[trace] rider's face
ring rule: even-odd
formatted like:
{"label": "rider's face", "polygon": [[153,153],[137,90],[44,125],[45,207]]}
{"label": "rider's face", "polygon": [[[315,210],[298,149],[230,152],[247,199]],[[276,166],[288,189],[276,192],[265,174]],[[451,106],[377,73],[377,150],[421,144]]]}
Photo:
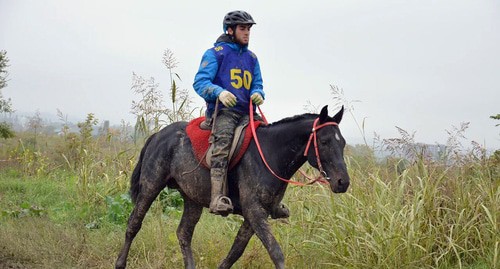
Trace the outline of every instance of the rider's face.
{"label": "rider's face", "polygon": [[250,34],[250,30],[252,26],[253,25],[237,25],[235,29],[235,31],[233,34],[233,30],[230,28],[229,27],[228,32],[230,35],[234,35],[234,40],[235,42],[240,44],[241,45],[248,45],[249,41]]}

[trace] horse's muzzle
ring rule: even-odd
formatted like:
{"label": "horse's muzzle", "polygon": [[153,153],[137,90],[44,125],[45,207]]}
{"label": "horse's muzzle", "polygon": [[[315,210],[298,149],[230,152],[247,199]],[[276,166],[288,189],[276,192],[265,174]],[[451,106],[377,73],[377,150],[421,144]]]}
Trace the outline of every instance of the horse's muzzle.
{"label": "horse's muzzle", "polygon": [[335,193],[345,193],[347,190],[350,184],[349,176],[347,175],[343,176],[345,177],[339,177],[336,179],[330,179],[330,183],[332,191]]}

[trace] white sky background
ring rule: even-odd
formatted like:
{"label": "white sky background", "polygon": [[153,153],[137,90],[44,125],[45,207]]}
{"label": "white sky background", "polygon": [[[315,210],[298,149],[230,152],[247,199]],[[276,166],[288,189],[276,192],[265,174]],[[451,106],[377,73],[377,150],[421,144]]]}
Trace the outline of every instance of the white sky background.
{"label": "white sky background", "polygon": [[[134,123],[130,109],[132,100],[138,100],[131,89],[132,71],[146,78],[153,77],[167,96],[169,85],[168,71],[162,63],[163,51],[171,49],[180,63],[175,71],[182,79],[180,86],[189,90],[198,107],[204,104],[191,86],[202,55],[222,32],[222,18],[229,11],[240,9],[248,11],[258,23],[252,30],[250,48],[259,56],[267,99],[262,108],[269,121],[304,113],[307,100],[319,108],[328,103],[332,116],[335,110],[330,84],[343,88],[346,100],[355,100],[353,113],[360,124],[363,120],[367,139],[371,140],[375,131],[383,138],[399,137],[395,125],[415,134],[416,141],[433,144],[446,142],[447,132],[463,122],[470,122],[466,144],[473,140],[490,148],[500,148],[500,127],[489,116],[500,113],[500,0],[484,0],[342,1],[338,0],[310,1],[30,1],[0,0],[0,50],[6,50],[10,63],[9,87],[2,89],[3,97],[11,98],[14,108],[19,112],[56,114],[56,108],[71,118],[84,119],[88,113],[94,113],[101,120],[108,120],[117,125],[121,119]],[[347,112],[340,126],[348,143],[362,143],[361,135],[351,114]]]}

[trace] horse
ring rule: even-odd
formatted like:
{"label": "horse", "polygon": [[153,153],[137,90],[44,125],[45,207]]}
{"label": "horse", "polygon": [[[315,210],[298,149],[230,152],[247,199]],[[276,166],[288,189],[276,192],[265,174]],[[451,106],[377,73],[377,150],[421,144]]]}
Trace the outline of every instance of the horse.
{"label": "horse", "polygon": [[[285,264],[284,254],[272,233],[268,221],[273,209],[279,205],[288,186],[288,181],[275,178],[290,179],[306,161],[313,167],[319,170],[334,193],[342,193],[347,191],[350,181],[343,155],[346,142],[340,132],[339,125],[344,111],[343,107],[332,117],[328,116],[328,106],[324,106],[319,114],[307,113],[291,117],[266,125],[262,125],[254,132],[259,141],[253,140],[237,165],[228,172],[228,194],[234,205],[233,214],[241,215],[244,219],[228,254],[219,265],[219,269],[230,268],[241,256],[254,233],[261,240],[276,268],[284,268]],[[195,263],[191,247],[191,242],[195,227],[201,216],[203,208],[209,207],[211,186],[209,169],[199,165],[194,155],[186,130],[187,122],[175,122],[149,137],[141,151],[137,164],[132,172],[130,194],[135,205],[128,220],[124,244],[115,263],[115,268],[125,268],[128,254],[131,244],[141,227],[144,218],[153,201],[165,187],[177,189],[184,200],[183,213],[176,233],[182,253],[185,269],[195,269]]]}

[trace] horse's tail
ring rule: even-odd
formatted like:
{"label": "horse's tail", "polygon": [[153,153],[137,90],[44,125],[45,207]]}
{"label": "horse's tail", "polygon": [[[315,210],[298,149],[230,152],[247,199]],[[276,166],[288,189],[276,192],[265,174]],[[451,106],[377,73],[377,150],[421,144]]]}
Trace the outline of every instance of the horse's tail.
{"label": "horse's tail", "polygon": [[131,177],[130,186],[130,195],[133,203],[135,204],[141,189],[140,178],[142,162],[145,152],[148,146],[152,139],[155,134],[153,134],[146,140],[145,144],[142,149],[137,163],[134,169]]}

